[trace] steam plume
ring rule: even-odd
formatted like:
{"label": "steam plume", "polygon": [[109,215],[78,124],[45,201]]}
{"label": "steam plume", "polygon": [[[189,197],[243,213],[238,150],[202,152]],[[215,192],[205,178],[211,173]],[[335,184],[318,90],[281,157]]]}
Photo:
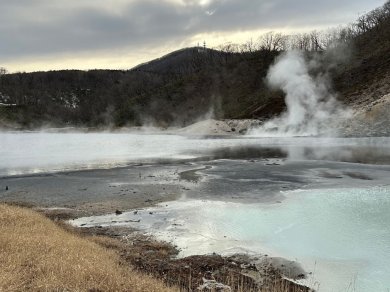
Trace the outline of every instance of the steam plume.
{"label": "steam plume", "polygon": [[278,58],[275,64],[270,67],[267,76],[267,80],[270,86],[282,90],[286,95],[285,100],[287,107],[287,111],[280,116],[267,122],[260,128],[251,131],[251,134],[262,136],[306,136],[329,135],[335,135],[335,129],[330,125],[334,125],[334,121],[339,121],[344,117],[349,115],[349,111],[344,109],[329,89],[326,74],[319,74],[313,78],[310,74],[310,68],[320,68],[317,60],[306,60],[302,52],[293,51],[289,51]]}

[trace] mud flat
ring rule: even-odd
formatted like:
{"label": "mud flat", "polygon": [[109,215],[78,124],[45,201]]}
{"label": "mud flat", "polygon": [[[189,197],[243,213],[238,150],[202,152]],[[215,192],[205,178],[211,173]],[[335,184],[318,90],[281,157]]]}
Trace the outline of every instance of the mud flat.
{"label": "mud flat", "polygon": [[[50,148],[46,153],[17,151],[9,147],[8,154],[2,149],[4,157],[20,157],[17,164],[11,158],[1,165],[0,201],[28,204],[43,211],[54,219],[74,219],[73,224],[88,232],[109,235],[133,246],[141,242],[138,255],[131,254],[130,248],[123,248],[123,256],[140,269],[147,271],[156,270],[163,279],[165,266],[169,266],[173,276],[180,270],[182,282],[187,274],[197,279],[190,286],[201,285],[202,279],[206,274],[224,282],[232,274],[241,277],[249,274],[248,287],[262,281],[261,273],[272,274],[268,267],[274,271],[272,281],[281,284],[282,279],[289,276],[302,284],[316,288],[314,283],[320,283],[320,291],[343,289],[352,282],[359,285],[355,291],[382,290],[387,287],[386,277],[388,262],[388,212],[390,160],[388,138],[330,139],[291,138],[287,139],[262,139],[254,137],[232,138],[166,137],[144,136],[101,135],[76,137],[99,142],[104,150],[76,165],[70,164],[54,152],[49,164],[42,159],[38,173],[33,173],[35,162],[50,154]],[[170,243],[168,250],[161,248],[168,258],[151,256],[159,250],[160,243],[141,237],[150,235]],[[102,162],[115,156],[114,168],[104,164],[102,169],[88,169],[96,166],[95,156]],[[289,263],[302,264],[303,272],[292,272],[291,268],[283,270]],[[117,142],[123,146],[118,155],[108,151]],[[82,153],[94,150],[95,144],[89,146],[84,140]],[[250,262],[233,258],[243,253],[251,258]],[[136,153],[147,154],[142,161],[133,161]],[[175,252],[171,251],[172,245],[179,247]],[[282,257],[288,260],[268,260]],[[353,241],[354,247],[346,251]],[[19,140],[32,138],[28,135]],[[171,259],[178,252],[178,257]]]}
{"label": "mud flat", "polygon": [[[169,201],[183,197],[200,183],[204,176],[196,172],[211,169],[211,165],[202,167],[192,164],[183,163],[170,165],[137,165],[109,170],[93,170],[48,174],[31,175],[1,178],[1,183],[7,186],[9,190],[2,190],[1,195],[2,201],[30,206],[56,221],[110,213],[114,216],[109,225],[99,224],[92,227],[82,224],[82,234],[106,236],[119,240],[117,244],[110,243],[107,247],[116,249],[123,259],[141,271],[154,275],[173,285],[178,285],[186,289],[191,289],[216,282],[231,287],[235,291],[258,291],[259,287],[277,289],[286,289],[293,288],[297,291],[308,291],[308,289],[284,278],[286,273],[291,278],[299,279],[305,275],[298,264],[282,259],[276,259],[267,256],[255,257],[240,255],[221,256],[214,253],[185,257],[176,257],[180,252],[175,245],[155,240],[155,235],[146,237],[137,225],[124,227],[111,225],[120,219],[125,210],[134,210],[130,213],[145,213],[148,208],[159,203],[167,205]],[[287,270],[279,269],[281,265],[291,267]],[[153,217],[149,210],[146,215]],[[192,178],[199,177],[198,181]],[[141,220],[135,219],[135,223]]]}
{"label": "mud flat", "polygon": [[0,178],[1,187],[0,196],[2,202],[23,203],[32,206],[44,208],[49,212],[63,212],[74,213],[75,216],[104,214],[114,212],[118,210],[127,210],[151,206],[161,202],[174,200],[182,195],[184,190],[175,176],[179,169],[186,169],[186,165],[139,165],[123,168],[67,172],[12,176]]}

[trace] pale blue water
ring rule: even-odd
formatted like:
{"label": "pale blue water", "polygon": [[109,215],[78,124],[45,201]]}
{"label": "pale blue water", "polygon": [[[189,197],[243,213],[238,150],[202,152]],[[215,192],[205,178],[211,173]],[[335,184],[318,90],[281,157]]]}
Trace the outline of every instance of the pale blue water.
{"label": "pale blue water", "polygon": [[[163,160],[199,159],[210,162],[214,159],[229,159],[223,163],[213,163],[211,170],[204,170],[206,180],[190,186],[189,200],[181,200],[153,209],[154,216],[149,215],[149,210],[142,211],[136,216],[131,212],[119,216],[111,215],[95,218],[84,218],[77,221],[92,224],[124,224],[125,218],[142,219],[140,224],[136,225],[164,239],[172,240],[183,249],[182,255],[215,252],[223,252],[239,248],[278,255],[301,262],[308,271],[314,272],[308,283],[322,291],[390,291],[390,170],[390,138],[331,139],[327,138],[294,138],[276,139],[243,137],[234,139],[224,138],[205,139],[200,137],[186,137],[175,135],[160,135],[93,133],[89,134],[75,133],[0,133],[0,176],[41,172],[70,171],[88,168],[115,167],[134,162],[143,162]],[[288,186],[292,184],[277,185],[264,181],[268,172],[286,183],[293,173],[301,178],[293,183],[295,189],[298,183],[311,190],[292,192],[286,189],[286,199],[280,203],[272,202],[274,196],[270,196],[270,202],[261,204],[256,201],[257,189],[279,191],[281,186]],[[251,203],[232,203],[233,191],[239,193],[245,191],[254,193]],[[280,160],[277,165],[267,165],[266,159],[275,157]],[[251,188],[243,190],[241,186],[243,179],[251,178],[246,184],[251,184]],[[337,174],[329,177],[318,175],[324,172]],[[354,163],[322,163],[326,161],[356,162]],[[359,173],[350,178],[345,172]],[[370,180],[358,178],[362,174]],[[230,198],[223,198],[225,193],[229,193]],[[222,186],[216,196],[216,187]],[[237,158],[241,163],[230,162]],[[251,159],[259,158],[253,165]],[[355,163],[362,163],[382,165],[364,165]],[[197,190],[205,196],[197,196]],[[239,196],[243,201],[247,196]]]}
{"label": "pale blue water", "polygon": [[[286,201],[275,204],[245,204],[214,201],[187,200],[171,202],[160,207],[143,210],[136,215],[131,212],[119,216],[111,215],[82,218],[72,222],[77,225],[83,224],[87,226],[100,225],[127,225],[124,221],[141,219],[141,223],[133,223],[132,225],[152,233],[161,239],[171,241],[182,249],[182,256],[215,252],[222,253],[230,253],[234,251],[251,251],[257,253],[267,253],[271,256],[281,256],[301,263],[306,271],[314,273],[302,283],[322,291],[390,291],[390,190],[388,186],[355,189],[349,188],[311,190],[288,192]],[[149,211],[153,211],[154,215],[150,216]]]}
{"label": "pale blue water", "polygon": [[[315,190],[293,193],[290,199],[275,207],[257,208],[253,206],[245,208],[234,208],[226,212],[221,212],[218,220],[232,222],[235,238],[258,241],[284,255],[291,255],[310,267],[310,263],[327,276],[318,274],[313,276],[321,283],[321,291],[346,291],[350,284],[354,287],[355,291],[388,291],[390,287],[390,188],[375,187],[366,189],[349,189]],[[328,266],[332,266],[332,271],[324,271]],[[223,233],[229,231],[225,229]]]}

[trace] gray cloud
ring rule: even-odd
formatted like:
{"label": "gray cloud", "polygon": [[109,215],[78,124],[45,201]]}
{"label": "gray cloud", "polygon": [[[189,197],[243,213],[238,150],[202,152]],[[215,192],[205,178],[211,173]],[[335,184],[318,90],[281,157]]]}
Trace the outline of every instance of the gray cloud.
{"label": "gray cloud", "polygon": [[[22,57],[53,55],[65,53],[74,53],[123,48],[157,46],[171,41],[180,42],[198,33],[225,32],[258,29],[272,29],[282,27],[298,28],[304,26],[322,26],[348,22],[357,17],[359,12],[364,12],[383,4],[385,0],[350,0],[342,1],[330,0],[324,1],[302,0],[293,1],[283,0],[211,0],[205,5],[195,0],[185,0],[181,2],[154,0],[120,0],[108,1],[98,0],[69,0],[65,1],[53,0],[0,0],[0,60],[11,60]],[[109,8],[107,1],[114,7]]]}

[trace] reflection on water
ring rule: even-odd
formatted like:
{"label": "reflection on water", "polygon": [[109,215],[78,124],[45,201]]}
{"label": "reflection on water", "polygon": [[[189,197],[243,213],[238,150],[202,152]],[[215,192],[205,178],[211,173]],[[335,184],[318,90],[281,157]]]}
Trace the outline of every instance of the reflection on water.
{"label": "reflection on water", "polygon": [[177,201],[148,209],[125,213],[119,216],[111,215],[81,218],[72,222],[76,225],[93,226],[124,226],[129,225],[150,232],[163,240],[171,241],[180,248],[182,256],[197,254],[242,252],[267,253],[273,256],[282,256],[302,263],[306,271],[313,273],[304,284],[320,287],[319,291],[387,291],[390,287],[390,223],[390,189],[385,187],[369,187],[367,188],[346,188],[299,191],[286,194],[288,199],[280,204],[269,205],[259,204],[244,204],[201,200]]}
{"label": "reflection on water", "polygon": [[164,135],[93,133],[0,133],[0,176],[19,174],[102,168],[109,168],[127,165],[131,163],[166,163],[170,161],[176,161],[226,159],[250,159],[285,158],[291,160],[323,160],[380,164],[390,164],[390,138],[291,138],[263,138],[243,137],[227,138],[215,137],[211,138],[197,137],[187,137],[175,135]]}
{"label": "reflection on water", "polygon": [[386,146],[379,146],[375,147],[371,146],[358,145],[352,146],[314,146],[292,145],[288,146],[276,145],[272,148],[259,145],[257,146],[242,146],[219,148],[206,152],[204,156],[214,159],[252,159],[285,158],[291,160],[321,160],[370,164],[390,164],[390,145]]}
{"label": "reflection on water", "polygon": [[[287,257],[296,257],[307,265],[317,261],[317,272],[324,279],[322,283],[328,283],[338,275],[345,277],[336,281],[335,285],[347,283],[355,272],[369,276],[358,279],[360,287],[354,291],[381,291],[389,285],[388,280],[390,261],[389,212],[390,200],[388,172],[390,163],[390,138],[354,138],[350,139],[308,138],[255,138],[251,137],[227,138],[216,137],[212,139],[171,135],[152,135],[95,133],[91,134],[69,133],[0,133],[0,176],[18,174],[115,167],[141,162],[154,163],[166,163],[170,161],[207,161],[207,163],[198,163],[195,170],[188,169],[179,175],[185,184],[191,184],[191,189],[185,189],[185,195],[192,200],[187,205],[180,201],[172,203],[159,218],[158,209],[151,215],[147,212],[147,220],[141,218],[141,224],[149,223],[156,227],[156,231],[166,231],[166,235],[182,235],[187,230],[188,237],[175,237],[189,244],[204,240],[201,244],[196,244],[193,248],[202,247],[218,252],[218,243],[225,248],[234,247],[242,243],[244,248],[274,249]],[[329,163],[324,161],[382,164],[381,166],[338,163]],[[311,190],[297,194],[290,191],[304,187]],[[285,191],[290,198],[284,201]],[[321,284],[321,291],[329,291],[324,288]]]}
{"label": "reflection on water", "polygon": [[228,147],[212,149],[203,154],[211,159],[260,159],[275,158],[279,158],[279,159],[288,157],[288,151],[286,151],[280,147],[276,146],[277,147],[262,147],[261,145],[255,146],[248,146],[242,145],[240,146]]}

